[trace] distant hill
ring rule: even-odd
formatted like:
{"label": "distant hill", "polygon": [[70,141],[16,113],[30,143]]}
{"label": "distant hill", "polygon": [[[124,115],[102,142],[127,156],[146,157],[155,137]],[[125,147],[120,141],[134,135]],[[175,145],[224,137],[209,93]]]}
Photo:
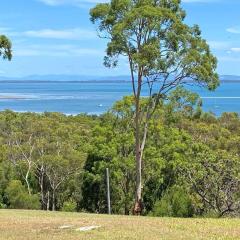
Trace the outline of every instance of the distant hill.
{"label": "distant hill", "polygon": [[[131,80],[130,76],[126,75],[112,76],[97,76],[91,75],[93,76],[85,75],[71,75],[63,74],[55,75],[51,74],[53,75],[31,75],[23,77],[12,77],[0,76],[0,81],[50,81],[129,81]],[[221,75],[220,78],[221,81],[240,81],[240,76],[234,75]]]}
{"label": "distant hill", "polygon": [[46,81],[113,81],[117,80],[122,81],[128,81],[130,80],[130,76],[125,75],[119,76],[97,76],[77,75],[64,75],[58,74],[60,75],[31,75],[23,77],[10,77],[0,76],[0,81],[8,81],[12,80],[15,81]]}

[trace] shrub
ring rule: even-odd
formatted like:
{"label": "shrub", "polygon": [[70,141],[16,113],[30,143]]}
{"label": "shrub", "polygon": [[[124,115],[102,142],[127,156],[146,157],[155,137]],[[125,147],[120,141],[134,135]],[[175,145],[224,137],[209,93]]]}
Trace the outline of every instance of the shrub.
{"label": "shrub", "polygon": [[77,203],[75,201],[71,200],[69,201],[67,201],[63,203],[62,211],[68,212],[72,212],[76,211],[77,205]]}
{"label": "shrub", "polygon": [[6,206],[3,202],[3,198],[1,194],[0,196],[0,209],[2,209],[6,208]]}
{"label": "shrub", "polygon": [[0,204],[0,209],[4,209],[8,207],[4,204],[2,203],[1,203]]}
{"label": "shrub", "polygon": [[6,208],[6,206],[3,202],[3,199],[1,195],[0,196],[0,209],[2,209]]}
{"label": "shrub", "polygon": [[10,208],[23,209],[38,209],[40,208],[40,204],[38,195],[29,195],[27,191],[23,185],[22,185],[21,181],[17,180],[12,180],[9,184],[6,190],[6,192],[8,199],[10,205],[9,206]]}
{"label": "shrub", "polygon": [[188,195],[184,189],[178,186],[174,186],[168,191],[167,191],[161,199],[155,203],[153,210],[151,214],[153,216],[162,216],[181,217],[189,217],[193,216],[193,211],[192,202],[189,195]]}

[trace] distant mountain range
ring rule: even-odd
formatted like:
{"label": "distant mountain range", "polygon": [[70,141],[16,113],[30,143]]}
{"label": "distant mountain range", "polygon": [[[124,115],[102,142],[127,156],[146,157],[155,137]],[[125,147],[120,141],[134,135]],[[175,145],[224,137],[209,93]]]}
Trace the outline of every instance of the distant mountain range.
{"label": "distant mountain range", "polygon": [[[31,75],[23,77],[10,77],[0,76],[0,81],[116,81],[129,81],[131,80],[130,76],[126,75],[112,76],[97,76],[77,75],[64,75],[60,74],[58,75]],[[220,78],[221,81],[240,81],[240,76],[234,75],[221,75]]]}
{"label": "distant mountain range", "polygon": [[130,80],[130,76],[125,75],[119,76],[96,76],[78,75],[28,75],[30,76],[20,77],[10,77],[0,76],[0,81],[31,81],[29,80],[36,81],[111,81],[115,80],[124,81],[128,81]]}

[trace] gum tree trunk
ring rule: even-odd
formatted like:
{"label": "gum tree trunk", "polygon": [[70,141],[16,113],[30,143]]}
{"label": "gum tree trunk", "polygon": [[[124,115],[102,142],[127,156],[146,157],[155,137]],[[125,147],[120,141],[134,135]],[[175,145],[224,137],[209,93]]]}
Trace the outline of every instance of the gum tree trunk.
{"label": "gum tree trunk", "polygon": [[136,179],[135,202],[133,213],[135,215],[141,215],[143,209],[142,202],[142,159],[144,146],[142,146],[141,141],[141,124],[140,113],[141,115],[140,100],[141,91],[142,77],[139,69],[137,91],[135,95],[135,122],[134,120],[135,126],[135,149]]}

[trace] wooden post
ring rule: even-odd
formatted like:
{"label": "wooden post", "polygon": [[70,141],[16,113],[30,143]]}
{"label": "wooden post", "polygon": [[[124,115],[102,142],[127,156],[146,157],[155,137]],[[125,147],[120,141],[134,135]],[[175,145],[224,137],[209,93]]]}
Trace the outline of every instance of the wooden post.
{"label": "wooden post", "polygon": [[111,214],[111,207],[110,192],[110,187],[109,174],[109,170],[110,169],[106,168],[106,176],[107,190],[107,202],[108,210],[108,214]]}
{"label": "wooden post", "polygon": [[49,190],[47,193],[47,211],[49,211],[50,205],[50,201]]}

